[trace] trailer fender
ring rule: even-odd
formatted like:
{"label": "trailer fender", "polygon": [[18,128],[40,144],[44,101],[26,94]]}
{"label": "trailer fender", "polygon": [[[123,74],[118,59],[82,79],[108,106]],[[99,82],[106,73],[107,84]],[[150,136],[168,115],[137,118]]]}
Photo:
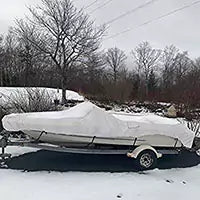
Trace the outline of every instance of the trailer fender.
{"label": "trailer fender", "polygon": [[154,152],[157,158],[161,158],[162,156],[162,154],[157,152],[156,149],[155,150],[152,146],[146,145],[142,145],[138,147],[131,152],[127,153],[127,156],[131,158],[135,158],[136,159],[141,152],[146,150],[150,150]]}

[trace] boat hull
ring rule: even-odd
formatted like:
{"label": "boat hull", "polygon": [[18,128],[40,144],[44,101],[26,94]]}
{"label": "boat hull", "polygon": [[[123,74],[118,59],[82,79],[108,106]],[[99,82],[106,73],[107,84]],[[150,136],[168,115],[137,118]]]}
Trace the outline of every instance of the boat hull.
{"label": "boat hull", "polygon": [[37,140],[43,142],[62,146],[71,147],[84,147],[88,145],[98,145],[127,146],[133,146],[148,145],[156,147],[164,147],[171,148],[175,147],[177,148],[182,147],[182,144],[178,139],[166,136],[160,135],[148,135],[140,137],[119,137],[115,138],[107,137],[84,136],[60,134],[51,133],[47,132],[33,131],[22,131],[27,135],[35,140]]}

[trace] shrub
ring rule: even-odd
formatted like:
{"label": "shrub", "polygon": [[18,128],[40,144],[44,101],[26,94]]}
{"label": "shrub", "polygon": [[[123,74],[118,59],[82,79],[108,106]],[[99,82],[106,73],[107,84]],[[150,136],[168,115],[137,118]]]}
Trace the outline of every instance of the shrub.
{"label": "shrub", "polygon": [[58,110],[58,108],[55,104],[54,102],[54,98],[50,95],[46,89],[32,88],[27,88],[23,90],[16,90],[16,92],[14,92],[9,96],[4,95],[4,101],[2,107],[7,111],[10,113],[13,112],[21,113],[22,112],[38,112],[49,111]]}

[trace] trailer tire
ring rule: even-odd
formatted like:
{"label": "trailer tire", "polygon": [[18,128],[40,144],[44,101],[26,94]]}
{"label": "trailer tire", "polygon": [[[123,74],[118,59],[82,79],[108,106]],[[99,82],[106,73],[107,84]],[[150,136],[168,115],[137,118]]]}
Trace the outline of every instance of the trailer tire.
{"label": "trailer tire", "polygon": [[200,149],[199,149],[195,151],[196,155],[199,156],[200,156]]}
{"label": "trailer tire", "polygon": [[151,150],[145,150],[141,152],[140,152],[136,159],[136,163],[137,169],[141,170],[145,170],[154,169],[156,167],[157,163],[157,157],[155,153],[156,152],[154,152]]}

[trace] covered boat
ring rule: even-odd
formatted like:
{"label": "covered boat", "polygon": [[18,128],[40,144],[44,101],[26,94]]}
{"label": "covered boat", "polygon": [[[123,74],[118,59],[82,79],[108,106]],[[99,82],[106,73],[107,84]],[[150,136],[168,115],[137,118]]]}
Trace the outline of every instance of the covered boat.
{"label": "covered boat", "polygon": [[195,134],[186,127],[174,119],[168,119],[160,116],[148,117],[148,116],[141,118],[141,116],[130,116],[122,114],[117,114],[109,113],[89,102],[85,102],[67,110],[55,112],[28,113],[18,114],[11,114],[6,116],[2,119],[3,127],[8,131],[21,131],[28,135],[36,140],[53,144],[59,144],[65,146],[83,146],[91,144],[98,145],[102,144],[105,145],[117,145],[126,146],[146,144],[153,146],[166,147],[179,147],[183,146],[191,149],[195,135]]}

